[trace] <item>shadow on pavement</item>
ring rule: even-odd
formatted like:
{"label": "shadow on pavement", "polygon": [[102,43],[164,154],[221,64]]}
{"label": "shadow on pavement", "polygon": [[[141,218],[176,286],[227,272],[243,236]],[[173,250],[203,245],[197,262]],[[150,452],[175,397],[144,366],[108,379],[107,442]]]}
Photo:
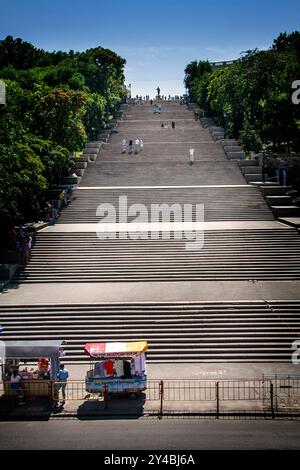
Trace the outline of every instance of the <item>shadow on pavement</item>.
{"label": "shadow on pavement", "polygon": [[145,394],[141,392],[134,400],[127,397],[119,396],[111,396],[108,402],[91,400],[83,402],[77,409],[77,418],[82,420],[91,418],[112,417],[116,416],[119,418],[126,418],[130,417],[137,419],[144,415],[144,409],[146,398]]}
{"label": "shadow on pavement", "polygon": [[28,400],[23,404],[19,404],[19,401],[14,398],[2,397],[0,399],[0,421],[9,420],[49,420],[51,416],[52,410],[52,401],[48,399],[37,399]]}

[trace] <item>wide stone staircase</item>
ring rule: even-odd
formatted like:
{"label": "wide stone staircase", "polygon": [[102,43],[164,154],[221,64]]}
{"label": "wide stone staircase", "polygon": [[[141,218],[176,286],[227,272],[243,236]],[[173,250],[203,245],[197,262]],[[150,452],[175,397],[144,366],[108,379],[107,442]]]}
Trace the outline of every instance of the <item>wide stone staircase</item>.
{"label": "wide stone staircase", "polygon": [[[113,204],[116,209],[116,218],[118,222],[120,217],[119,204],[119,200],[120,196],[126,197],[128,207],[137,203],[145,205],[150,213],[151,208],[151,204],[169,204],[170,206],[174,204],[193,204],[193,214],[195,214],[195,204],[204,204],[205,208],[205,221],[219,221],[266,220],[274,220],[272,213],[256,188],[249,186],[240,187],[236,186],[228,187],[208,187],[168,188],[158,189],[154,187],[147,189],[143,188],[137,189],[91,189],[81,190],[79,189],[74,192],[74,200],[65,211],[58,223],[98,223],[102,218],[96,215],[97,207],[101,204]],[[134,217],[129,216],[127,220],[131,221]]]}
{"label": "wide stone staircase", "polygon": [[19,340],[59,339],[68,341],[64,348],[66,355],[63,362],[83,362],[87,360],[84,350],[85,342],[106,341],[109,337],[110,341],[137,341],[147,338],[149,345],[148,362],[155,362],[254,362],[290,362],[290,344],[300,332],[300,302],[265,302],[261,301],[245,302],[235,302],[139,303],[123,304],[43,305],[0,307],[1,320],[6,332],[5,339],[13,341],[17,336]]}
{"label": "wide stone staircase", "polygon": [[[38,233],[30,262],[25,269],[19,269],[8,291],[0,297],[0,322],[4,328],[1,339],[61,339],[66,341],[66,362],[80,362],[88,360],[84,354],[84,342],[145,339],[149,341],[149,359],[153,362],[234,362],[263,363],[290,362],[292,342],[299,337],[300,319],[300,295],[294,293],[300,279],[300,240],[298,231],[274,220],[274,216],[259,187],[247,184],[240,169],[238,158],[229,160],[221,144],[210,131],[194,119],[194,114],[176,101],[163,102],[161,115],[154,114],[150,104],[125,106],[125,114],[110,138],[105,134],[95,156],[80,174],[72,203],[63,211],[57,224]],[[195,221],[195,204],[204,204],[204,242],[203,249],[188,251],[185,239],[164,238],[165,233],[159,230],[155,240],[148,231],[141,240],[137,235],[123,239],[118,224],[124,222],[125,210],[118,210],[119,196],[127,197],[127,205],[143,204],[150,214],[152,204],[193,204],[192,220]],[[115,238],[97,238],[96,231],[102,219],[95,214],[99,204],[110,204],[116,208]],[[155,297],[155,285],[163,293],[169,283],[187,287],[184,301],[172,291],[172,301],[163,301]],[[138,138],[143,140],[143,150],[137,154],[121,154],[121,140]],[[188,165],[190,147],[195,148],[195,162],[193,166]],[[161,128],[161,122],[175,121],[175,129]],[[246,296],[245,284],[252,286],[252,300]],[[225,302],[223,296],[230,286],[233,297]],[[75,292],[83,295],[79,302],[70,300]],[[105,302],[106,285],[113,300]],[[87,302],[87,286],[93,294],[91,302]],[[209,287],[212,301],[203,300]],[[267,297],[271,287],[277,297]],[[193,286],[193,300],[189,295],[189,286]],[[62,289],[66,298],[62,303]],[[134,217],[128,217],[129,226]],[[175,220],[171,213],[170,224]]]}
{"label": "wide stone staircase", "polygon": [[30,264],[24,271],[20,270],[15,278],[15,282],[37,283],[60,282],[154,281],[217,280],[272,280],[300,279],[300,237],[296,231],[288,229],[269,229],[265,230],[225,230],[205,231],[204,247],[200,250],[187,250],[185,244],[187,240],[153,240],[149,239],[145,240],[118,239],[112,240],[101,240],[93,233],[52,233],[41,235],[37,240]]}

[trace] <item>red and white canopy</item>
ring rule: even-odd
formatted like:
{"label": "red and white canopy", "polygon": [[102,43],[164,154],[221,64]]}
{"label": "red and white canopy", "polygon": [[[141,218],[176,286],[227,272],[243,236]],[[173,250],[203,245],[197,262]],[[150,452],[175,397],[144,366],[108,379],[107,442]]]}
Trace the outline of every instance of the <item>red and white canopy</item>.
{"label": "red and white canopy", "polygon": [[147,351],[148,347],[147,341],[141,341],[137,342],[122,342],[100,343],[87,343],[85,346],[85,350],[90,356],[95,358],[108,357],[129,357],[140,354]]}

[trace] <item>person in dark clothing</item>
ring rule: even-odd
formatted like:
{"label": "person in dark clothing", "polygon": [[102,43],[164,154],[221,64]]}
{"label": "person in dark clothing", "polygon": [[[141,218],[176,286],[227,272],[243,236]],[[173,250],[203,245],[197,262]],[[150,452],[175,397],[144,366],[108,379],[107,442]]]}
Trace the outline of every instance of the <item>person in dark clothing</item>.
{"label": "person in dark clothing", "polygon": [[287,162],[282,158],[279,161],[279,182],[280,186],[287,186],[288,168]]}
{"label": "person in dark clothing", "polygon": [[130,362],[124,359],[123,361],[124,375],[122,377],[123,379],[130,378],[131,378],[131,367]]}
{"label": "person in dark clothing", "polygon": [[172,128],[175,129],[175,123],[176,122],[172,121]]}

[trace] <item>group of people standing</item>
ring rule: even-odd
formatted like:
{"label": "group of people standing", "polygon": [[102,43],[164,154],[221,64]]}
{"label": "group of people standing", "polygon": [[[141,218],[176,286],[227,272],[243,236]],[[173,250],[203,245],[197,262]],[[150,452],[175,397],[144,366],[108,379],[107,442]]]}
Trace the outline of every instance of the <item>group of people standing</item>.
{"label": "group of people standing", "polygon": [[20,263],[24,266],[28,263],[31,255],[32,245],[33,240],[31,234],[25,230],[25,226],[21,226],[18,228],[11,228],[8,233],[15,245],[16,249],[19,254],[20,259]]}
{"label": "group of people standing", "polygon": [[174,129],[175,129],[175,122],[173,121],[164,121],[166,122],[161,122],[161,128]]}
{"label": "group of people standing", "polygon": [[123,154],[127,152],[128,150],[128,154],[133,154],[131,153],[138,154],[141,150],[142,152],[143,148],[144,144],[142,139],[137,138],[134,140],[130,139],[128,143],[127,142],[125,138],[124,138],[121,143],[121,153]]}
{"label": "group of people standing", "polygon": [[54,203],[52,203],[46,200],[44,210],[45,217],[45,221],[49,223],[50,225],[54,225],[55,223],[55,222],[59,216],[59,212],[57,208],[55,208]]}

